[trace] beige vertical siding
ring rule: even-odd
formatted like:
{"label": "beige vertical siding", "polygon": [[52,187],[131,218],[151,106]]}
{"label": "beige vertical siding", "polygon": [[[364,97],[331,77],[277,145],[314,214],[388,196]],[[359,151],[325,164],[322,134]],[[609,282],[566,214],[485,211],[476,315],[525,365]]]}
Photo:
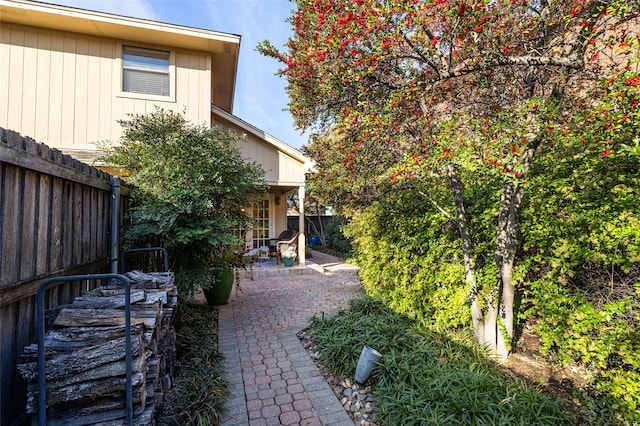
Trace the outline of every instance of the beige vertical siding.
{"label": "beige vertical siding", "polygon": [[[203,53],[172,50],[175,67],[175,97],[168,101],[147,98],[143,95],[120,97],[120,83],[119,52],[124,41],[87,37],[75,34],[44,31],[40,29],[3,24],[0,28],[0,57],[9,59],[0,61],[0,126],[48,143],[52,147],[79,150],[96,150],[95,142],[105,140],[117,141],[121,132],[118,120],[127,118],[127,114],[145,114],[153,111],[155,106],[170,110],[185,112],[187,119],[195,123],[210,125],[211,81],[211,56]],[[162,49],[162,46],[147,46]]]}
{"label": "beige vertical siding", "polygon": [[279,167],[278,162],[278,153],[276,149],[267,145],[260,141],[252,135],[247,135],[243,141],[239,145],[243,159],[257,161],[262,165],[266,172],[266,177],[267,182],[278,182],[278,171]]}
{"label": "beige vertical siding", "polygon": [[273,203],[274,209],[272,216],[274,220],[274,232],[273,236],[276,237],[283,231],[287,229],[287,207],[286,194],[280,195],[280,201],[281,199],[279,206]]}
{"label": "beige vertical siding", "polygon": [[8,108],[9,102],[3,100],[9,99],[9,85],[10,63],[9,59],[10,51],[10,31],[2,31],[2,27],[0,24],[0,58],[3,58],[0,61],[0,122],[5,123],[8,121]]}
{"label": "beige vertical siding", "polygon": [[305,182],[305,173],[304,164],[292,158],[284,153],[280,152],[278,154],[278,161],[280,165],[279,178],[281,182]]}
{"label": "beige vertical siding", "polygon": [[[52,37],[38,34],[37,48],[40,53],[37,58],[36,80],[35,89],[37,94],[37,88],[46,87],[51,79],[51,53]],[[50,113],[49,108],[49,100],[51,93],[47,92],[45,97],[41,99],[36,105],[35,114],[35,129],[34,133],[38,133],[42,134],[47,132]]]}
{"label": "beige vertical siding", "polygon": [[240,144],[240,147],[243,158],[261,163],[266,172],[266,180],[270,185],[278,184],[297,183],[304,182],[304,164],[288,155],[252,135],[248,135]]}

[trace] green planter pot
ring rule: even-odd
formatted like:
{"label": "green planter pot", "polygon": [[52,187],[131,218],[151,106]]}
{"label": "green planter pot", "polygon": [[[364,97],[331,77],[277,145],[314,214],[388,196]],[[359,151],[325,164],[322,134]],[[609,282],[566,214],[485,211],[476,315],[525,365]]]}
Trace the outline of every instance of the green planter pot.
{"label": "green planter pot", "polygon": [[295,259],[296,258],[291,258],[283,257],[283,262],[286,267],[291,267],[294,265]]}
{"label": "green planter pot", "polygon": [[215,283],[213,287],[208,289],[203,290],[206,300],[209,305],[222,305],[228,303],[233,285],[234,281],[234,272],[232,268],[226,267],[214,267],[212,271]]}

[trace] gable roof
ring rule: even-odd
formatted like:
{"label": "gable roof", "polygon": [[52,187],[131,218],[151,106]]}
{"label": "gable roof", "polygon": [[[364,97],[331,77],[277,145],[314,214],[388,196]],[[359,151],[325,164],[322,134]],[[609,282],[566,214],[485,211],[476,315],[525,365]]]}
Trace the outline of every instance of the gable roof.
{"label": "gable roof", "polygon": [[276,138],[245,121],[236,116],[225,111],[212,104],[212,113],[231,123],[246,133],[254,136],[268,144],[277,150],[286,154],[296,160],[306,165],[309,160],[302,152],[296,149]]}

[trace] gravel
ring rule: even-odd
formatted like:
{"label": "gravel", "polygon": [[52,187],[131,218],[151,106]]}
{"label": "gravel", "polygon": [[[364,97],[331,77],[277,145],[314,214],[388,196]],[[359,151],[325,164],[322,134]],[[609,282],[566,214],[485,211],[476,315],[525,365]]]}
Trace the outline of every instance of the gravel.
{"label": "gravel", "polygon": [[326,367],[322,364],[321,355],[312,339],[309,329],[305,329],[300,332],[297,335],[303,345],[313,360],[345,410],[354,421],[355,425],[366,426],[377,426],[373,417],[373,413],[375,405],[375,396],[368,382],[364,384],[356,383],[353,377],[343,376],[336,376]]}

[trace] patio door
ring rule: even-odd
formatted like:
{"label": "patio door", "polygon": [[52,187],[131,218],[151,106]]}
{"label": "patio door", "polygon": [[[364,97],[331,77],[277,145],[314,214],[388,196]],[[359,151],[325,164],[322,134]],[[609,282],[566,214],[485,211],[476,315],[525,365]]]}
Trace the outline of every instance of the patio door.
{"label": "patio door", "polygon": [[252,236],[252,248],[257,248],[265,246],[269,247],[269,239],[271,222],[270,207],[270,202],[269,198],[265,198],[253,204],[251,215],[254,220]]}

